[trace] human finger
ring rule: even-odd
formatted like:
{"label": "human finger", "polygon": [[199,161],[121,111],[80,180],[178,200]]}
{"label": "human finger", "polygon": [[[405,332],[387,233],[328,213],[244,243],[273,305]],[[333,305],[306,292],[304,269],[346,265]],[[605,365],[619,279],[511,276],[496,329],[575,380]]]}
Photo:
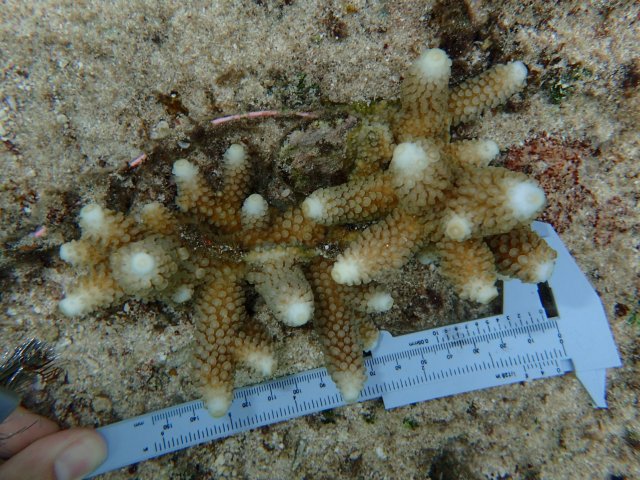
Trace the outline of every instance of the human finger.
{"label": "human finger", "polygon": [[100,465],[106,457],[107,453],[106,443],[98,433],[91,429],[77,428],[62,431],[46,436],[34,442],[25,449],[16,454],[0,466],[0,478],[7,480],[21,480],[27,478],[35,478],[45,480],[65,480],[80,479],[88,474]]}
{"label": "human finger", "polygon": [[10,457],[22,450],[35,441],[43,437],[59,430],[58,424],[42,416],[35,414],[20,406],[19,406],[0,425],[0,459],[5,459]]}

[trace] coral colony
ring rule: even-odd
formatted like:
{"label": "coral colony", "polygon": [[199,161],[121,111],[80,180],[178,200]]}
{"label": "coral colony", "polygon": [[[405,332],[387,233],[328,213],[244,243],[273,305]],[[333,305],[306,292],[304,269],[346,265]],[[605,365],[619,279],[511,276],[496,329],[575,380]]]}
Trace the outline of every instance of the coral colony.
{"label": "coral colony", "polygon": [[[194,358],[203,398],[212,416],[223,416],[231,403],[235,371],[242,362],[268,377],[275,369],[274,349],[262,325],[245,311],[245,290],[252,284],[277,319],[294,328],[312,320],[322,344],[328,371],[347,402],[356,401],[366,379],[362,353],[374,347],[379,333],[367,314],[389,310],[393,303],[391,295],[375,282],[385,273],[401,268],[416,254],[421,261],[439,260],[441,273],[463,298],[486,304],[497,296],[496,282],[499,275],[540,283],[550,277],[556,253],[530,229],[530,222],[542,209],[546,201],[542,189],[526,175],[487,165],[500,153],[497,144],[490,140],[450,141],[450,127],[477,117],[484,111],[501,103],[524,86],[528,70],[521,61],[498,66],[451,89],[449,85],[451,61],[441,49],[429,49],[411,66],[402,85],[401,101],[371,114],[346,140],[355,165],[347,183],[314,191],[300,205],[281,212],[269,206],[262,196],[249,190],[250,163],[243,145],[231,145],[224,155],[224,182],[220,191],[212,191],[196,165],[182,158],[173,164],[173,176],[177,187],[176,210],[155,202],[127,215],[89,204],[79,212],[80,239],[61,245],[60,258],[85,270],[60,303],[60,310],[67,316],[79,316],[130,298],[174,304],[194,301],[195,342]],[[181,224],[196,224],[214,240],[218,248],[195,248],[181,237]],[[339,245],[338,257],[328,254],[327,244]],[[363,229],[347,228],[362,223]]]}

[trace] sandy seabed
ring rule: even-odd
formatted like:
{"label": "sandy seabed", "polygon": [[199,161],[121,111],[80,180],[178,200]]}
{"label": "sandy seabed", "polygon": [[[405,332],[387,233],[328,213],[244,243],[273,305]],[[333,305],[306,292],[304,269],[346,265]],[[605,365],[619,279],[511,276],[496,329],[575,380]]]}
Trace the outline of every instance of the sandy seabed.
{"label": "sandy seabed", "polygon": [[[530,68],[528,87],[508,104],[453,132],[457,137],[493,137],[503,151],[499,162],[532,173],[548,190],[551,221],[602,298],[624,365],[608,374],[608,410],[595,410],[576,378],[569,376],[469,393],[385,412],[381,401],[371,401],[255,430],[112,472],[104,478],[301,478],[640,479],[640,420],[637,407],[640,384],[639,247],[640,4],[632,2],[511,2],[267,1],[161,2],[133,0],[121,2],[6,1],[0,19],[0,124],[2,173],[0,177],[0,351],[9,350],[27,335],[49,341],[58,350],[64,374],[36,388],[25,403],[65,425],[102,425],[197,397],[187,364],[193,334],[188,309],[175,311],[133,301],[80,319],[65,319],[56,308],[71,274],[57,255],[58,245],[78,235],[75,218],[82,205],[93,200],[124,212],[141,201],[171,201],[170,167],[181,151],[202,147],[201,163],[216,177],[219,155],[230,143],[241,140],[253,151],[259,170],[270,172],[260,186],[273,203],[301,193],[280,153],[295,133],[340,149],[340,136],[354,119],[347,113],[375,100],[397,98],[403,71],[424,47],[440,46],[452,55],[454,83],[501,62],[520,59]],[[402,276],[390,279],[397,306],[379,319],[382,326],[398,333],[458,322],[487,312],[455,299],[430,268],[411,263]],[[321,354],[309,329],[287,331],[259,312],[280,341],[280,375],[321,365]],[[214,128],[207,121],[221,115],[268,109],[321,112],[330,119],[320,125],[293,118],[241,121]],[[133,170],[126,164],[145,152],[147,160]],[[238,384],[256,380],[243,371]]]}

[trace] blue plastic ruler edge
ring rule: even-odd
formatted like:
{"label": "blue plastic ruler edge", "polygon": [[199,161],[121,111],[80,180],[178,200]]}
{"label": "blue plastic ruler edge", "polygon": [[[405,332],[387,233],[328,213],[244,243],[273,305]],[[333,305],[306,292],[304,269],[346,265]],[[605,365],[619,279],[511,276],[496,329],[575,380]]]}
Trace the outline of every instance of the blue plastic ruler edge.
{"label": "blue plastic ruler edge", "polygon": [[[514,281],[504,282],[503,314],[394,337],[383,331],[378,345],[365,360],[368,379],[358,401],[382,398],[386,409],[480,389],[560,375],[574,371],[598,408],[606,407],[606,368],[620,367],[621,363],[600,299],[556,233],[547,223],[534,222],[534,228],[558,253],[556,268],[549,283],[558,316],[547,318],[537,286]],[[124,420],[98,429],[108,444],[108,458],[90,477],[148,459],[248,430],[344,405],[342,398],[326,369],[319,368],[236,389],[228,415],[217,419],[209,416],[201,401],[193,401]]]}

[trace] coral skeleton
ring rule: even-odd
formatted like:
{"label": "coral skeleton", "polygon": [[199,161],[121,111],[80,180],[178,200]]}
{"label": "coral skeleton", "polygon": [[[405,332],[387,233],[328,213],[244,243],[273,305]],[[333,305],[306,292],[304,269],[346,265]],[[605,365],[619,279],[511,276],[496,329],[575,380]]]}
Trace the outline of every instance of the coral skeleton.
{"label": "coral skeleton", "polygon": [[[357,400],[366,379],[362,352],[374,348],[379,333],[370,315],[389,310],[394,304],[390,293],[377,283],[388,273],[399,270],[417,254],[421,262],[440,262],[440,271],[462,298],[486,304],[496,297],[498,276],[516,277],[526,282],[544,282],[551,274],[556,254],[529,226],[546,204],[542,188],[523,174],[488,165],[500,154],[496,142],[486,139],[451,141],[450,127],[480,116],[523,88],[528,70],[520,61],[498,66],[455,87],[450,87],[451,61],[442,49],[429,49],[411,67],[403,80],[400,102],[374,109],[348,134],[346,153],[354,165],[346,183],[316,190],[299,205],[282,211],[270,206],[262,195],[251,191],[251,159],[244,145],[232,144],[224,155],[222,188],[213,191],[197,164],[183,158],[174,162],[172,171],[177,190],[174,208],[153,202],[125,215],[93,204],[83,207],[78,218],[82,236],[61,246],[60,257],[81,272],[60,303],[60,310],[67,316],[80,316],[130,298],[173,305],[193,301],[195,332],[194,363],[205,403],[212,416],[224,415],[232,401],[235,372],[243,364],[265,376],[273,374],[277,360],[271,337],[255,317],[248,314],[244,303],[248,287],[255,289],[275,318],[290,328],[313,322],[324,352],[327,369],[347,402]],[[185,225],[197,225],[214,246],[192,245],[180,234]],[[331,242],[338,247],[339,253],[326,247]]]}

